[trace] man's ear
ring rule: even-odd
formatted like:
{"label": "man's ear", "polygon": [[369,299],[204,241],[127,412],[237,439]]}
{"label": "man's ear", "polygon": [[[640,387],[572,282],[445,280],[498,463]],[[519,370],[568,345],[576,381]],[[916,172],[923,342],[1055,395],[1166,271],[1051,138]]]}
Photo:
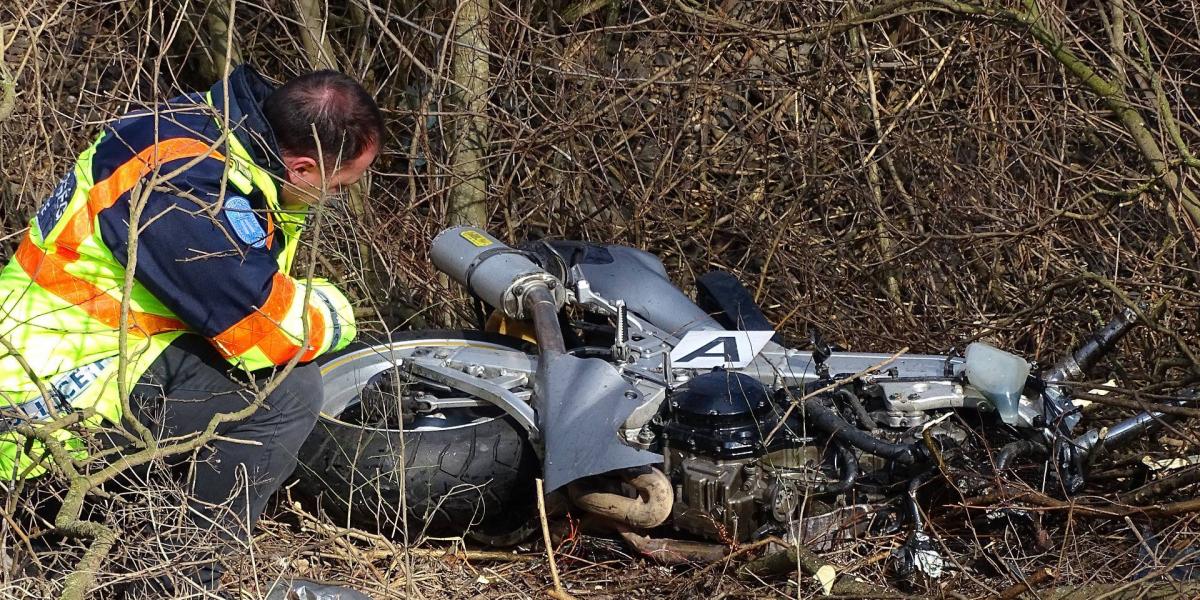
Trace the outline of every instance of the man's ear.
{"label": "man's ear", "polygon": [[284,155],[283,162],[287,170],[287,175],[289,182],[294,184],[305,183],[311,185],[319,185],[320,181],[320,172],[319,165],[315,159],[303,156],[290,156]]}

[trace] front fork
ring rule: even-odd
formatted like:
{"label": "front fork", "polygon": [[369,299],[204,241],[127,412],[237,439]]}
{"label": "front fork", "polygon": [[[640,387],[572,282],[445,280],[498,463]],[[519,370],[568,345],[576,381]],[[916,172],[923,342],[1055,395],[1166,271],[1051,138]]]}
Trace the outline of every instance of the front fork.
{"label": "front fork", "polygon": [[[1073,352],[1054,365],[1044,379],[1046,384],[1042,394],[1044,415],[1046,420],[1043,432],[1051,450],[1051,456],[1062,475],[1062,480],[1069,492],[1076,492],[1083,485],[1085,466],[1103,448],[1117,447],[1151,433],[1174,418],[1170,415],[1155,411],[1143,411],[1108,428],[1102,437],[1100,430],[1092,429],[1077,437],[1071,438],[1071,430],[1079,420],[1079,413],[1070,400],[1070,391],[1065,382],[1082,379],[1087,370],[1112,349],[1126,334],[1140,323],[1138,312],[1131,308],[1125,308],[1115,318],[1093,333]],[[1189,403],[1199,395],[1192,391],[1181,398],[1169,403],[1181,406]]]}

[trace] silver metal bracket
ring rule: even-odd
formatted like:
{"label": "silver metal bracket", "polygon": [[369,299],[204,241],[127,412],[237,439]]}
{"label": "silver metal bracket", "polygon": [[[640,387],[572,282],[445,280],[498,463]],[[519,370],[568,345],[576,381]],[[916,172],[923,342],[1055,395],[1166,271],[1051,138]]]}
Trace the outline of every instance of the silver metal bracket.
{"label": "silver metal bracket", "polygon": [[406,361],[413,374],[441,383],[491,402],[515,419],[529,434],[531,441],[539,441],[541,437],[534,409],[511,391],[497,384],[449,367],[434,365],[424,361]]}

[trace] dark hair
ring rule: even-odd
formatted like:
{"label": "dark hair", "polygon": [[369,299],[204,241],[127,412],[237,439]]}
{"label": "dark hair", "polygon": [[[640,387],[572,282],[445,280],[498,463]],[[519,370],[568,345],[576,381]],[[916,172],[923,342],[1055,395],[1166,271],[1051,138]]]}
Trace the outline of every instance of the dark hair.
{"label": "dark hair", "polygon": [[[357,158],[370,147],[379,147],[383,132],[383,117],[375,101],[357,81],[337,71],[319,70],[292,79],[271,93],[264,102],[263,112],[272,129],[281,152],[291,155],[323,159],[327,169],[332,169],[337,161],[346,162]],[[318,139],[323,156],[318,157]],[[312,136],[315,127],[316,139]]]}

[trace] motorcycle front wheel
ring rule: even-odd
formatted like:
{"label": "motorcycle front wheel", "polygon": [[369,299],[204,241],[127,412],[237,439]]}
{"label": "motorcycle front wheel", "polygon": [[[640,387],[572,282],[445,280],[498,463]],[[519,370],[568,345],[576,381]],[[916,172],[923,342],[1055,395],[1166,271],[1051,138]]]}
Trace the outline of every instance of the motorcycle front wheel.
{"label": "motorcycle front wheel", "polygon": [[[410,398],[452,397],[469,401],[471,394],[445,385],[396,374],[405,357],[465,347],[524,353],[527,343],[504,336],[472,331],[417,331],[397,333],[378,343],[356,344],[320,361],[325,397],[317,424],[300,451],[296,476],[301,492],[319,499],[321,507],[340,522],[393,537],[413,540],[426,535],[465,535],[495,545],[515,544],[531,532],[531,519],[538,462],[523,429],[500,409],[492,405],[447,408],[432,412],[402,415],[400,395]],[[399,377],[403,393],[384,394]]]}

